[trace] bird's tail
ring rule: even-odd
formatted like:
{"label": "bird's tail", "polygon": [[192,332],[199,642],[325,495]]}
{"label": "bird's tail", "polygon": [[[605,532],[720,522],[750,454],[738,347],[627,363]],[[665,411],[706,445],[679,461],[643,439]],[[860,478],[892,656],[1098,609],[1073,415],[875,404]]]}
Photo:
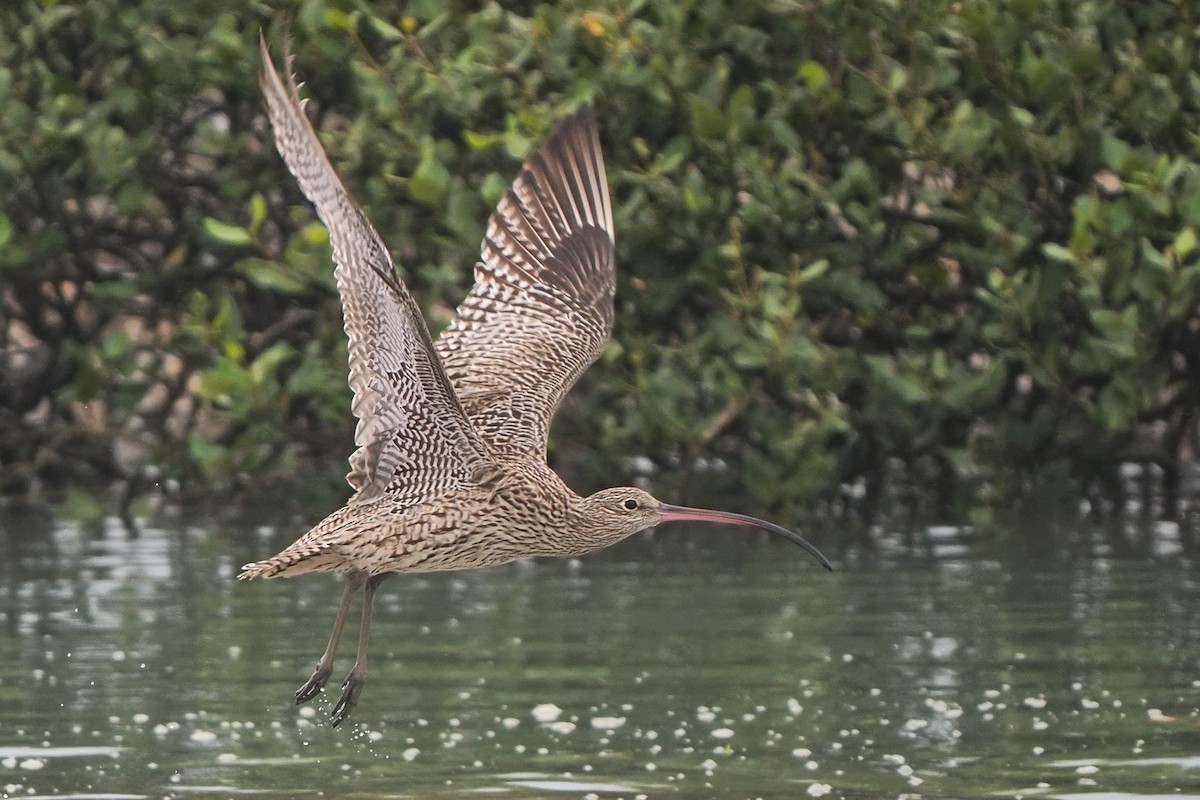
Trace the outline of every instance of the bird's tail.
{"label": "bird's tail", "polygon": [[337,571],[339,567],[344,567],[344,560],[332,553],[326,548],[312,545],[300,546],[300,541],[276,555],[264,560],[245,564],[238,576],[239,581],[258,578],[290,577],[308,572],[327,571]]}

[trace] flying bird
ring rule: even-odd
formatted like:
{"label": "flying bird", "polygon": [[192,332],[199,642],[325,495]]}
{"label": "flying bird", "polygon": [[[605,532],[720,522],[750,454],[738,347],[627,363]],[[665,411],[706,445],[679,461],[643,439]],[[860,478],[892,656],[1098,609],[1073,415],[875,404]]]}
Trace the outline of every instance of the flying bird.
{"label": "flying bird", "polygon": [[736,513],[669,505],[636,487],[609,488],[584,497],[574,493],[546,463],[546,441],[552,418],[564,395],[601,353],[613,327],[615,280],[613,218],[603,159],[593,118],[588,107],[569,115],[524,165],[489,220],[472,289],[435,343],[414,299],[398,275],[384,242],[336,175],[304,111],[287,55],[287,82],[279,77],[264,39],[261,83],[277,148],[329,233],[349,348],[349,379],[357,425],[348,481],[355,491],[349,501],[275,556],[244,566],[239,578],[290,577],[310,572],[344,573],[346,581],[330,639],[310,678],[294,693],[296,704],[310,700],[326,686],[354,596],[363,594],[357,658],[330,713],[334,727],[345,721],[358,703],[367,675],[367,644],[374,594],[386,575],[488,567],[534,556],[580,556],[667,521],[695,520],[755,527],[783,536],[806,549],[828,570],[831,563],[800,535],[772,523]]}

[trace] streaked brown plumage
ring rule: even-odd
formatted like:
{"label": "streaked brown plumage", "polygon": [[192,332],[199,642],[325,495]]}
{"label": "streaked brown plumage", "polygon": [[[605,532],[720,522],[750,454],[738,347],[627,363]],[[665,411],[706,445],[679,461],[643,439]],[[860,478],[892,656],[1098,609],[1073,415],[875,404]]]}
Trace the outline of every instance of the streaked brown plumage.
{"label": "streaked brown plumage", "polygon": [[768,522],[736,514],[666,505],[637,487],[612,488],[584,498],[572,492],[545,463],[549,424],[563,396],[602,351],[612,329],[615,280],[612,213],[598,137],[588,109],[571,114],[527,162],[489,221],[473,288],[436,344],[380,238],[338,179],[305,115],[289,65],[287,83],[277,74],[264,40],[262,86],[277,147],[329,232],[349,347],[349,377],[358,424],[348,480],[355,492],[348,502],[276,556],[244,566],[240,578],[291,576],[316,571],[348,574],[331,639],[312,676],[294,695],[297,703],[313,698],[327,682],[352,599],[360,588],[365,592],[357,658],[331,715],[335,726],[345,720],[356,704],[366,678],[366,651],[373,595],[386,574],[477,568],[534,556],[575,556],[595,550],[668,520],[705,520],[757,527],[782,535],[805,548],[829,570],[829,562],[799,535]]}

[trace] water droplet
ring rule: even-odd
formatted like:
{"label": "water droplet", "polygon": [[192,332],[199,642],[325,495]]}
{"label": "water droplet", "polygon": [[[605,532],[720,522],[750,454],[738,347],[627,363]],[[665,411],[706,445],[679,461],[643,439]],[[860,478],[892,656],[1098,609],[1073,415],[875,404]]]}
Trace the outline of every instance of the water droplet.
{"label": "water droplet", "polygon": [[562,709],[553,703],[543,703],[534,707],[532,711],[532,716],[539,722],[545,723],[555,721],[562,713]]}
{"label": "water droplet", "polygon": [[591,726],[596,729],[607,730],[613,730],[621,727],[625,725],[626,721],[626,717],[605,716],[597,717],[591,719]]}

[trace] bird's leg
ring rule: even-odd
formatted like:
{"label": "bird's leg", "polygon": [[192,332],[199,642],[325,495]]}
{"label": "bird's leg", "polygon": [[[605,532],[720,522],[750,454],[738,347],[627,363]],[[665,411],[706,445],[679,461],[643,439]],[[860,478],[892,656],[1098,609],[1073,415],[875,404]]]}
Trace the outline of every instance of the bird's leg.
{"label": "bird's leg", "polygon": [[368,577],[365,584],[358,651],[356,661],[343,684],[343,693],[331,713],[333,727],[341,724],[350,714],[356,706],[366,680],[367,670],[367,651],[370,623],[375,593],[379,584],[388,573],[384,573]]}
{"label": "bird's leg", "polygon": [[317,663],[313,673],[306,683],[297,690],[294,695],[296,705],[301,704],[313,698],[326,684],[332,672],[333,662],[342,634],[351,603],[355,595],[367,579],[366,572],[353,572],[348,577],[338,609],[333,630],[326,649]]}

